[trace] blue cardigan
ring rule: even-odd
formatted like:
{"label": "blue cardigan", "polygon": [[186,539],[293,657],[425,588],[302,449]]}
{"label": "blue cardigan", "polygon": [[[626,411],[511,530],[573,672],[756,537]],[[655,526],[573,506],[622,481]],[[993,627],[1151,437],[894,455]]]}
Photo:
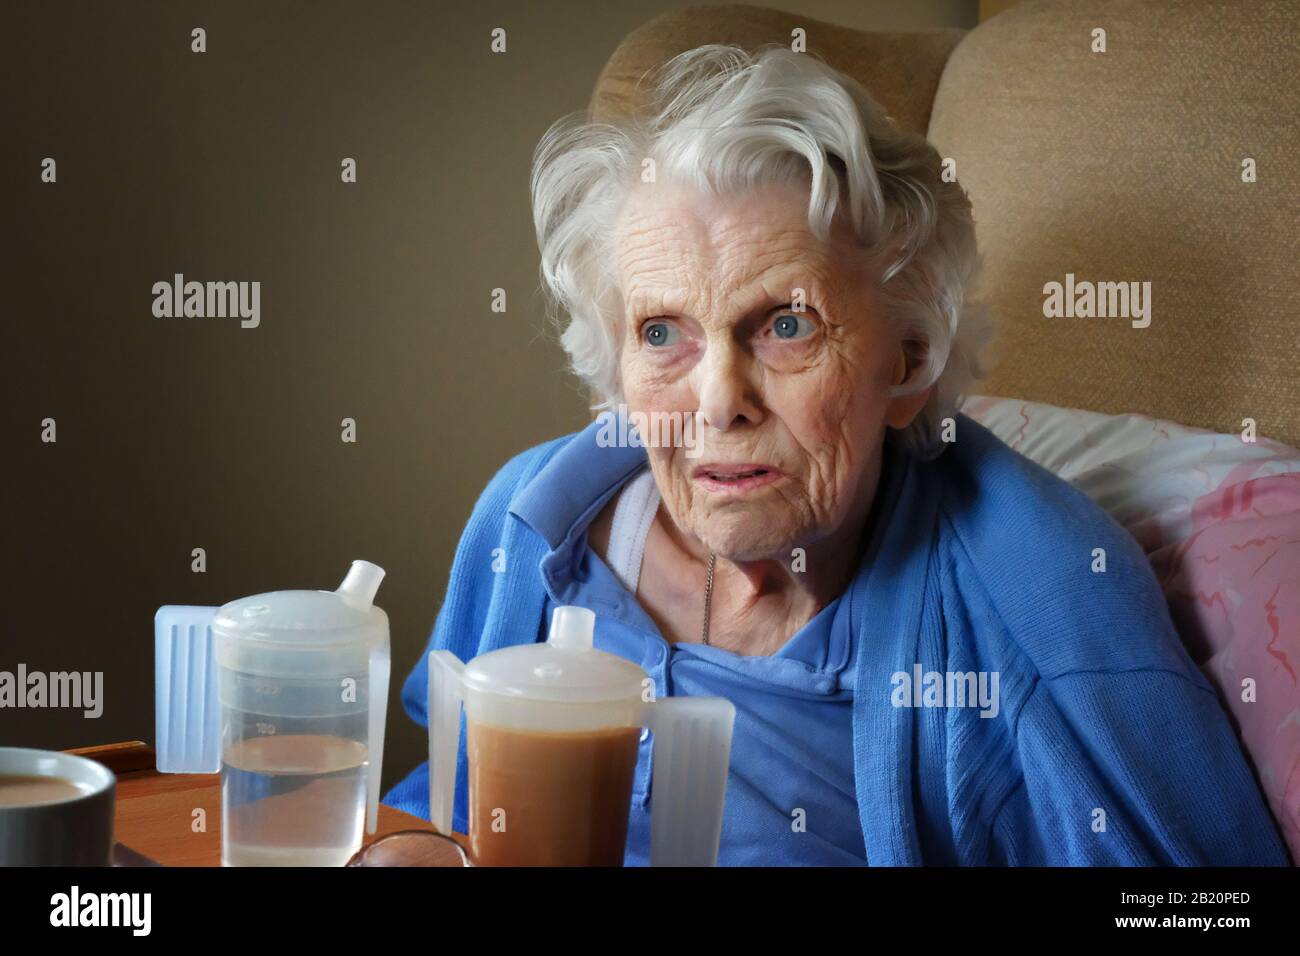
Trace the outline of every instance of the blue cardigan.
{"label": "blue cardigan", "polygon": [[[1216,694],[1179,642],[1155,576],[1137,543],[1085,495],[1012,450],[975,421],[958,415],[957,438],[937,459],[925,463],[900,452],[896,503],[880,531],[877,555],[851,583],[858,649],[853,707],[854,777],[867,858],[872,865],[1288,865],[1284,847]],[[483,491],[462,537],[429,649],[449,649],[463,660],[514,643],[542,640],[546,582],[539,568],[558,542],[521,520],[514,508],[548,478],[544,470],[560,449],[624,456],[629,473],[644,464],[644,450],[598,448],[595,422],[583,431],[533,448],[508,461]],[[943,685],[962,673],[997,688],[997,707],[944,706]],[[389,805],[428,818],[428,763],[419,766],[383,799]],[[423,657],[402,687],[403,706],[417,723],[426,727],[427,660]],[[467,770],[462,726],[453,827],[467,830]],[[494,574],[494,553],[507,556],[507,571]],[[1095,556],[1104,549],[1104,572]]]}

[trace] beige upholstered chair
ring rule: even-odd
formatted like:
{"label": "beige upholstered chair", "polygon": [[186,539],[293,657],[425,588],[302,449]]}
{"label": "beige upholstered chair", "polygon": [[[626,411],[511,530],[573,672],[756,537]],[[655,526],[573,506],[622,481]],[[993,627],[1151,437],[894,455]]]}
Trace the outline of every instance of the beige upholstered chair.
{"label": "beige upholstered chair", "polygon": [[[797,15],[746,5],[696,7],[661,15],[631,33],[614,52],[597,83],[590,107],[593,118],[608,119],[644,106],[637,80],[673,54],[706,43],[788,43],[796,26],[806,31],[808,51],[863,82],[901,127],[924,133],[956,166],[958,178],[972,198],[985,271],[982,287],[998,330],[997,364],[977,391],[1111,413],[1132,411],[1218,431],[1238,431],[1249,416],[1261,435],[1300,446],[1300,281],[1296,237],[1300,222],[1298,118],[1300,114],[1300,4],[1279,2],[1203,3],[1186,0],[1081,0],[1067,4],[1025,0],[968,32],[882,33],[844,28]],[[1151,326],[1139,330],[1124,318],[1045,318],[1043,285],[1068,275],[1079,281],[1150,281]],[[1093,52],[1093,30],[1105,30],[1106,52]],[[1254,160],[1258,181],[1243,182],[1243,162]]]}

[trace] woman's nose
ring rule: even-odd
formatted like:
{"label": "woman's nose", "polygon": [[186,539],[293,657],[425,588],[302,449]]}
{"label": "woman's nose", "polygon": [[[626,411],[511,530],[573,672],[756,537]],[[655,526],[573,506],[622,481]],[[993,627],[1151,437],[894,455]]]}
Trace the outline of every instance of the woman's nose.
{"label": "woman's nose", "polygon": [[762,418],[761,404],[758,402],[747,359],[737,348],[711,343],[702,361],[694,369],[700,413],[711,428],[723,431],[743,423],[758,424]]}

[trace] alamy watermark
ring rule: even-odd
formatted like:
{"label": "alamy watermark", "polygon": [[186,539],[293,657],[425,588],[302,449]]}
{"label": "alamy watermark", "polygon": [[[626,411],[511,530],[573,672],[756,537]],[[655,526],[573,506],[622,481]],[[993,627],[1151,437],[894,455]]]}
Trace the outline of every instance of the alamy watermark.
{"label": "alamy watermark", "polygon": [[1043,286],[1043,315],[1048,318],[1075,317],[1121,317],[1131,319],[1132,328],[1148,328],[1151,323],[1151,282],[1077,281],[1073,273],[1066,273],[1065,282],[1050,281]]}
{"label": "alamy watermark", "polygon": [[85,718],[98,719],[103,713],[103,672],[57,672],[29,671],[24,663],[19,663],[15,672],[0,669],[0,708],[63,708],[82,709]]}
{"label": "alamy watermark", "polygon": [[895,707],[978,707],[982,718],[996,717],[999,712],[999,672],[972,671],[960,672],[923,671],[922,664],[916,663],[911,672],[897,671],[892,676],[891,704]]}
{"label": "alamy watermark", "polygon": [[79,886],[74,884],[67,893],[56,893],[50,897],[51,910],[49,920],[52,927],[118,927],[131,928],[133,936],[148,936],[151,931],[151,892],[82,892]]}
{"label": "alamy watermark", "polygon": [[185,317],[210,318],[239,317],[241,328],[256,328],[260,323],[260,281],[242,281],[210,282],[186,281],[183,274],[176,273],[171,283],[164,280],[153,284],[153,315],[160,318]]}
{"label": "alamy watermark", "polygon": [[600,425],[596,438],[599,447],[683,447],[685,458],[698,458],[702,453],[700,435],[703,422],[703,413],[699,411],[691,412],[629,411],[626,405],[620,405],[615,408],[602,411],[597,418]]}

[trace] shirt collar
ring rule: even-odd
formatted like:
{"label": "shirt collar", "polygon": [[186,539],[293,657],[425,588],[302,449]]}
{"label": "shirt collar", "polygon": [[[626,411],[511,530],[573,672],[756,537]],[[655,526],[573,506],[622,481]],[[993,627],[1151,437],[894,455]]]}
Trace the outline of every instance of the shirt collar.
{"label": "shirt collar", "polygon": [[612,415],[601,415],[580,432],[575,433],[526,485],[516,493],[507,509],[543,538],[554,552],[580,526],[584,529],[594,516],[593,512],[635,472],[648,464],[646,449],[635,443],[635,433],[626,427],[626,420]]}

